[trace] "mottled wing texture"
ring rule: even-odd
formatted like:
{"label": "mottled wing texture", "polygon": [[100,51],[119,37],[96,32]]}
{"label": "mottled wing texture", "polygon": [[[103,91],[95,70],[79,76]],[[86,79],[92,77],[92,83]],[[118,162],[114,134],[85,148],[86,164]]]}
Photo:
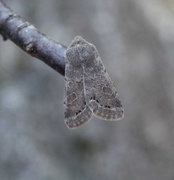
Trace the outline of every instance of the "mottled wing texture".
{"label": "mottled wing texture", "polygon": [[117,120],[122,119],[124,115],[123,108],[120,101],[119,96],[114,86],[112,81],[109,76],[104,66],[94,45],[93,45],[82,39],[82,45],[81,52],[82,58],[81,58],[84,63],[81,64],[84,66],[84,85],[86,96],[86,101],[90,109],[91,109],[95,116],[104,120]]}
{"label": "mottled wing texture", "polygon": [[70,128],[75,128],[81,126],[91,118],[93,113],[97,117],[98,117],[104,120],[118,120],[124,117],[123,108],[117,92],[104,66],[94,45],[90,44],[82,38],[77,36],[72,42],[68,48],[66,53],[65,78],[66,85],[65,98],[65,104],[66,108],[65,113],[65,121],[66,125]]}
{"label": "mottled wing texture", "polygon": [[92,112],[86,102],[85,92],[84,85],[84,70],[82,65],[80,61],[79,47],[78,38],[77,38],[72,41],[72,42],[68,48],[66,54],[66,59],[65,57],[66,62],[65,69],[65,103],[64,101],[65,107],[65,122],[67,126],[71,129],[76,128],[82,125],[89,120],[92,116]]}

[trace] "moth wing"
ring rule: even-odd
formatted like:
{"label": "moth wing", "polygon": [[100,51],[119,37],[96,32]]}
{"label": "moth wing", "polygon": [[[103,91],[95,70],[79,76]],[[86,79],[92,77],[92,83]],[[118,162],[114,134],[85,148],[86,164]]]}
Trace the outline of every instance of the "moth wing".
{"label": "moth wing", "polygon": [[77,53],[75,56],[76,50],[76,46],[72,43],[67,50],[65,61],[66,59],[65,72],[65,102],[64,100],[65,108],[65,124],[71,129],[76,128],[82,125],[86,122],[92,117],[92,113],[91,109],[87,106],[84,89],[84,82],[83,77],[84,79],[83,73],[83,69],[80,63],[79,63],[75,63],[74,59],[72,58],[76,58],[77,62],[78,62],[78,58]]}
{"label": "moth wing", "polygon": [[106,70],[94,45],[91,44],[86,42],[86,49],[89,49],[93,51],[91,56],[87,60],[84,66],[85,71],[84,76],[85,84],[86,96],[86,100],[90,109],[91,109],[95,116],[104,120],[118,120],[124,117],[124,111],[118,94],[115,88],[111,79],[106,71]]}

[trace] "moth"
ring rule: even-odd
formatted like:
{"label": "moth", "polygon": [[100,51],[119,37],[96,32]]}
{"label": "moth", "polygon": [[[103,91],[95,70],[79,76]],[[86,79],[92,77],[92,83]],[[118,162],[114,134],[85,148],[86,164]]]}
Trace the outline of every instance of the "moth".
{"label": "moth", "polygon": [[118,94],[115,88],[111,79],[106,71],[105,67],[102,62],[97,51],[96,47],[92,44],[88,42],[81,37],[77,36],[74,39],[67,49],[65,57],[65,99],[64,103],[65,107],[65,124],[71,129],[79,127],[84,124],[91,119],[92,115],[104,120],[112,121],[122,119],[124,116],[124,111]]}

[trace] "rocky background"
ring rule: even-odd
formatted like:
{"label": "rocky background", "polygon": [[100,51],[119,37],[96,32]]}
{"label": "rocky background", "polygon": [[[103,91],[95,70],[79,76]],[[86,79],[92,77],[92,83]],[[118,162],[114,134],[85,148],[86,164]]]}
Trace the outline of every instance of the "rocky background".
{"label": "rocky background", "polygon": [[96,46],[105,65],[107,70],[115,84],[125,110],[125,119],[117,122],[107,122],[94,118],[87,124],[76,130],[69,130],[64,123],[64,109],[63,105],[64,95],[64,77],[53,70],[42,62],[26,54],[10,41],[4,42],[0,36],[0,180],[94,180],[98,179],[103,180],[174,180],[174,174],[174,48],[174,0],[68,0],[14,0],[5,0],[6,4],[25,19],[35,25],[39,30],[55,40],[67,46],[76,35],[80,35]]}

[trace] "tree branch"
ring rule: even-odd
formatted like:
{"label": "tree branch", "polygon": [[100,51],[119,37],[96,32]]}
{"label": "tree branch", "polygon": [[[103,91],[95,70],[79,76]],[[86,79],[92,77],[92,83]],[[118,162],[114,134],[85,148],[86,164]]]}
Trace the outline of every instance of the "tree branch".
{"label": "tree branch", "polygon": [[45,35],[41,33],[32,25],[24,20],[19,16],[15,14],[0,0],[0,33],[2,36],[4,41],[8,39],[12,41],[18,46],[30,55],[39,59],[58,72],[62,75],[64,76],[65,72],[65,57],[66,47],[61,44],[54,41],[50,39]]}

